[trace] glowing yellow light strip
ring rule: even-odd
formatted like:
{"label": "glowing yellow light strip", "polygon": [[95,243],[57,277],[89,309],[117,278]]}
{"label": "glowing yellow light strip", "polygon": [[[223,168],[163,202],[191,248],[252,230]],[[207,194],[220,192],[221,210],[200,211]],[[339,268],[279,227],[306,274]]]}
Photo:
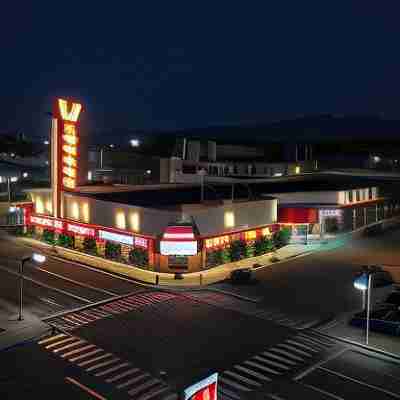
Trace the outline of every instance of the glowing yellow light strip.
{"label": "glowing yellow light strip", "polygon": [[74,178],[76,178],[76,169],[69,167],[64,167],[63,169],[63,173],[69,177]]}
{"label": "glowing yellow light strip", "polygon": [[75,147],[68,145],[63,145],[63,150],[64,152],[73,156],[76,156],[77,155],[77,151],[76,147]]}
{"label": "glowing yellow light strip", "polygon": [[65,120],[73,122],[77,122],[80,113],[82,108],[82,105],[78,103],[72,103],[72,106],[70,111],[68,111],[68,103],[67,101],[62,99],[58,99],[58,102],[60,114],[63,120]]}
{"label": "glowing yellow light strip", "polygon": [[77,160],[74,158],[70,156],[67,156],[63,157],[63,163],[67,165],[68,166],[73,167],[77,167]]}
{"label": "glowing yellow light strip", "polygon": [[64,142],[65,142],[70,145],[77,145],[78,141],[78,138],[76,136],[68,135],[63,135]]}
{"label": "glowing yellow light strip", "polygon": [[63,184],[65,187],[72,188],[72,189],[75,188],[75,180],[71,178],[67,177],[64,177],[63,180]]}

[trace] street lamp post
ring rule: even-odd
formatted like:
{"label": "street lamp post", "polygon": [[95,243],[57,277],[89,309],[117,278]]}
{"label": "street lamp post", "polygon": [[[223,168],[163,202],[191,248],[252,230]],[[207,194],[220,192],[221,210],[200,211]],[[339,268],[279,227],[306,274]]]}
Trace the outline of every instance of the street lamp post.
{"label": "street lamp post", "polygon": [[369,342],[370,316],[371,300],[371,296],[372,278],[373,272],[369,270],[365,271],[354,280],[354,287],[359,290],[363,291],[363,306],[365,311],[365,292],[367,297],[366,312],[366,343],[368,346]]}
{"label": "street lamp post", "polygon": [[32,261],[39,264],[43,263],[46,259],[47,258],[43,255],[38,253],[34,253],[30,256],[28,256],[21,259],[19,267],[19,276],[20,280],[19,291],[19,315],[18,320],[21,321],[24,319],[23,316],[23,278],[24,280],[23,272],[24,264],[29,261]]}

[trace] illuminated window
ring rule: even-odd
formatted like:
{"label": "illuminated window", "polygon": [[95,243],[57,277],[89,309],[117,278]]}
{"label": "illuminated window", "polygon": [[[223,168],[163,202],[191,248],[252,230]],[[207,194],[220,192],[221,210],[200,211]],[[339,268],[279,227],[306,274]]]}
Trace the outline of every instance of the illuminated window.
{"label": "illuminated window", "polygon": [[82,204],[82,220],[87,223],[89,222],[89,206],[86,202]]}
{"label": "illuminated window", "polygon": [[125,215],[124,211],[117,211],[116,214],[116,227],[120,229],[126,229],[126,222]]}
{"label": "illuminated window", "polygon": [[213,239],[213,246],[215,247],[219,246],[220,242],[220,238],[218,237],[217,237]]}
{"label": "illuminated window", "polygon": [[52,213],[52,204],[51,200],[47,200],[46,205],[46,209],[48,213]]}
{"label": "illuminated window", "polygon": [[356,201],[359,202],[360,200],[360,190],[356,190]]}
{"label": "illuminated window", "polygon": [[295,168],[295,172],[296,174],[300,174],[301,170],[300,166],[296,166]]}
{"label": "illuminated window", "polygon": [[224,215],[224,221],[225,227],[230,228],[230,227],[234,227],[235,223],[235,219],[233,211],[226,211]]}
{"label": "illuminated window", "polygon": [[79,220],[79,206],[77,202],[73,202],[71,208],[71,215],[72,219]]}
{"label": "illuminated window", "polygon": [[256,236],[256,232],[254,229],[253,231],[249,231],[245,232],[245,240],[255,240],[257,235]]}
{"label": "illuminated window", "polygon": [[206,248],[212,248],[213,246],[213,239],[206,239],[205,244]]}
{"label": "illuminated window", "polygon": [[39,196],[36,197],[35,205],[35,209],[37,213],[42,214],[44,213],[44,205],[41,197]]}
{"label": "illuminated window", "polygon": [[139,216],[138,212],[132,212],[130,215],[130,224],[131,230],[135,231],[139,231],[140,229]]}
{"label": "illuminated window", "polygon": [[269,227],[265,227],[267,228],[263,228],[261,232],[262,236],[269,236],[271,235],[271,231],[270,231]]}

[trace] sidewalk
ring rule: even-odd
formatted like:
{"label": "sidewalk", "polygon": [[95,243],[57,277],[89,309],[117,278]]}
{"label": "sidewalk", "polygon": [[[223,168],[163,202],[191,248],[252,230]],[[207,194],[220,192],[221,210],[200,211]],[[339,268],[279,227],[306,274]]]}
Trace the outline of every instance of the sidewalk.
{"label": "sidewalk", "polygon": [[233,270],[240,268],[251,267],[255,264],[260,264],[260,268],[265,268],[271,265],[300,255],[304,255],[317,250],[321,248],[322,244],[312,244],[308,245],[300,244],[290,244],[274,252],[260,256],[248,258],[236,262],[232,262],[199,272],[183,274],[183,279],[176,280],[174,273],[164,273],[151,271],[120,263],[94,256],[89,255],[73,250],[56,247],[28,238],[16,238],[9,236],[8,238],[19,242],[34,248],[40,248],[41,251],[55,257],[59,256],[64,259],[83,264],[97,269],[102,270],[133,279],[137,281],[149,284],[156,284],[157,275],[159,280],[159,285],[164,286],[187,287],[212,284],[228,278]]}
{"label": "sidewalk", "polygon": [[[366,345],[366,333],[365,329],[350,326],[348,322],[355,312],[351,312],[344,315],[332,322],[324,326],[317,330],[328,335],[352,341],[362,345]],[[395,354],[400,356],[400,337],[397,337],[381,333],[370,331],[369,336],[369,346],[381,350]]]}
{"label": "sidewalk", "polygon": [[18,311],[16,307],[0,299],[0,351],[33,339],[38,338],[49,332],[51,328],[46,324],[29,312],[28,310],[24,311],[24,320],[20,321],[18,319]]}

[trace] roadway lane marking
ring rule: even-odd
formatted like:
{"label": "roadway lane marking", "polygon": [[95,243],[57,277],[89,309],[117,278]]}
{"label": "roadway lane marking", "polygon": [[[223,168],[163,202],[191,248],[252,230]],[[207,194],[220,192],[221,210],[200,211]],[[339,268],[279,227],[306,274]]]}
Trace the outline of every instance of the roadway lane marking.
{"label": "roadway lane marking", "polygon": [[[111,353],[106,353],[102,355],[101,355],[85,361],[81,362],[77,364],[80,367],[82,367],[92,363],[103,359],[106,358],[113,356],[113,354]],[[89,353],[86,355],[89,356]]]}
{"label": "roadway lane marking", "polygon": [[286,356],[293,360],[299,361],[300,362],[304,362],[305,360],[305,359],[296,355],[294,355],[286,350],[280,349],[275,347],[270,349],[269,348],[269,352],[274,352],[285,355]]}
{"label": "roadway lane marking", "polygon": [[[266,363],[273,366],[287,371],[291,369],[291,367],[289,367],[286,365],[284,365],[275,361],[268,359],[268,357],[262,356],[264,357],[257,356],[253,358],[255,359],[254,360],[260,361],[264,363]],[[254,364],[254,362],[251,360],[245,362]],[[262,366],[262,364],[255,363],[256,364],[260,366]],[[259,358],[256,358],[257,357]]]}
{"label": "roadway lane marking", "polygon": [[99,400],[107,400],[107,399],[98,393],[86,386],[82,384],[74,379],[70,377],[66,377],[65,380],[70,383],[77,386],[78,387],[87,393],[96,398]]}
{"label": "roadway lane marking", "polygon": [[86,340],[79,340],[77,341],[57,349],[53,350],[53,353],[59,353],[59,352],[84,343],[87,343]]}
{"label": "roadway lane marking", "polygon": [[248,384],[254,386],[258,387],[262,386],[259,382],[249,378],[243,376],[239,374],[229,370],[223,372],[223,375],[227,375],[233,378]]}
{"label": "roadway lane marking", "polygon": [[[276,375],[281,375],[281,372],[275,370],[264,365],[257,363],[258,362],[249,361],[250,363],[262,366],[262,369],[269,372],[270,373]],[[259,356],[255,356],[253,359],[262,363],[267,364],[273,365],[276,363],[270,362],[270,361]]]}
{"label": "roadway lane marking", "polygon": [[227,378],[223,376],[219,376],[218,379],[223,385],[231,386],[231,387],[244,391],[248,391],[246,392],[253,390],[239,383]]}
{"label": "roadway lane marking", "polygon": [[111,383],[116,381],[126,376],[128,376],[141,370],[138,368],[133,368],[129,370],[119,374],[111,378],[106,379],[107,384],[108,383]]}
{"label": "roadway lane marking", "polygon": [[116,386],[118,387],[116,388],[121,389],[125,387],[130,385],[137,382],[143,379],[143,378],[150,377],[150,374],[146,373],[142,373],[142,374],[133,378],[132,378],[125,382]]}
{"label": "roadway lane marking", "polygon": [[248,374],[262,380],[267,381],[271,381],[271,378],[268,377],[251,369],[244,367],[240,365],[235,365],[234,368],[238,370]]}
{"label": "roadway lane marking", "polygon": [[90,345],[87,345],[78,349],[73,350],[69,352],[65,353],[61,355],[62,358],[66,358],[70,356],[71,355],[77,354],[82,352],[83,351],[96,347],[96,346],[92,344],[88,344]]}
{"label": "roadway lane marking", "polygon": [[74,362],[88,357],[99,353],[104,351],[101,349],[97,349],[90,352],[73,358],[69,359],[70,362]]}
{"label": "roadway lane marking", "polygon": [[298,337],[305,338],[310,341],[314,342],[321,346],[327,347],[331,347],[334,343],[328,343],[325,341],[321,339],[313,337],[314,336],[307,335],[303,332],[297,335]]}
{"label": "roadway lane marking", "polygon": [[116,371],[120,369],[128,366],[131,365],[129,362],[125,362],[120,364],[119,364],[116,366],[110,368],[104,371],[96,373],[95,376],[100,377],[108,374],[112,372]]}
{"label": "roadway lane marking", "polygon": [[38,344],[40,344],[41,345],[55,340],[66,336],[66,335],[62,333],[63,334],[59,334],[55,336],[53,336],[49,338],[47,338],[38,342]]}
{"label": "roadway lane marking", "polygon": [[132,396],[133,396],[138,393],[139,393],[145,389],[147,389],[153,386],[158,385],[158,386],[160,385],[159,381],[155,379],[152,379],[148,381],[128,391],[128,394]]}
{"label": "roadway lane marking", "polygon": [[[37,285],[45,288],[49,290],[53,290],[54,291],[70,297],[85,303],[89,304],[93,303],[92,301],[82,297],[73,294],[66,291],[62,289],[56,288],[52,286],[46,284],[37,280],[24,275],[23,278],[25,281],[29,281]],[[0,270],[2,270],[16,276],[20,279],[20,274],[3,266],[0,266]]]}
{"label": "roadway lane marking", "polygon": [[318,348],[321,350],[325,350],[327,346],[323,345],[312,340],[307,337],[299,335],[298,334],[295,338],[295,339],[299,339],[304,342],[316,347],[317,348]]}
{"label": "roadway lane marking", "polygon": [[169,387],[165,386],[160,388],[155,388],[137,398],[137,400],[148,400],[155,396],[157,396],[164,392],[168,390],[168,388]]}
{"label": "roadway lane marking", "polygon": [[308,345],[306,345],[291,339],[287,339],[286,342],[287,343],[291,344],[295,346],[300,347],[306,350],[308,350],[312,352],[317,353],[321,350],[317,349],[316,349]]}
{"label": "roadway lane marking", "polygon": [[349,380],[360,385],[360,386],[364,386],[384,393],[395,398],[400,399],[400,395],[382,388],[381,387],[370,384],[340,373],[325,367],[320,366],[317,368],[333,375],[335,375],[344,379]]}
{"label": "roadway lane marking", "polygon": [[49,345],[45,346],[46,349],[50,349],[59,345],[68,342],[75,341],[78,339],[75,337],[69,337],[64,339],[63,339]]}
{"label": "roadway lane marking", "polygon": [[272,353],[266,351],[261,353],[263,356],[264,357],[270,358],[283,362],[284,364],[288,364],[292,366],[298,365],[297,364],[297,362],[290,360],[287,359]]}
{"label": "roadway lane marking", "polygon": [[50,275],[74,284],[85,288],[100,292],[101,293],[106,294],[111,296],[115,296],[119,294],[107,290],[101,289],[85,283],[81,282],[75,280],[53,272],[51,272],[43,268],[39,267],[37,268],[34,269],[37,270],[41,271]]}
{"label": "roadway lane marking", "polygon": [[310,354],[298,349],[295,347],[291,345],[285,344],[279,344],[275,347],[279,347],[287,349],[299,354],[301,354],[306,357],[314,357],[311,355]]}
{"label": "roadway lane marking", "polygon": [[120,361],[120,358],[116,357],[115,357],[110,360],[108,360],[90,367],[85,370],[88,372],[89,372],[103,367],[114,363]]}

